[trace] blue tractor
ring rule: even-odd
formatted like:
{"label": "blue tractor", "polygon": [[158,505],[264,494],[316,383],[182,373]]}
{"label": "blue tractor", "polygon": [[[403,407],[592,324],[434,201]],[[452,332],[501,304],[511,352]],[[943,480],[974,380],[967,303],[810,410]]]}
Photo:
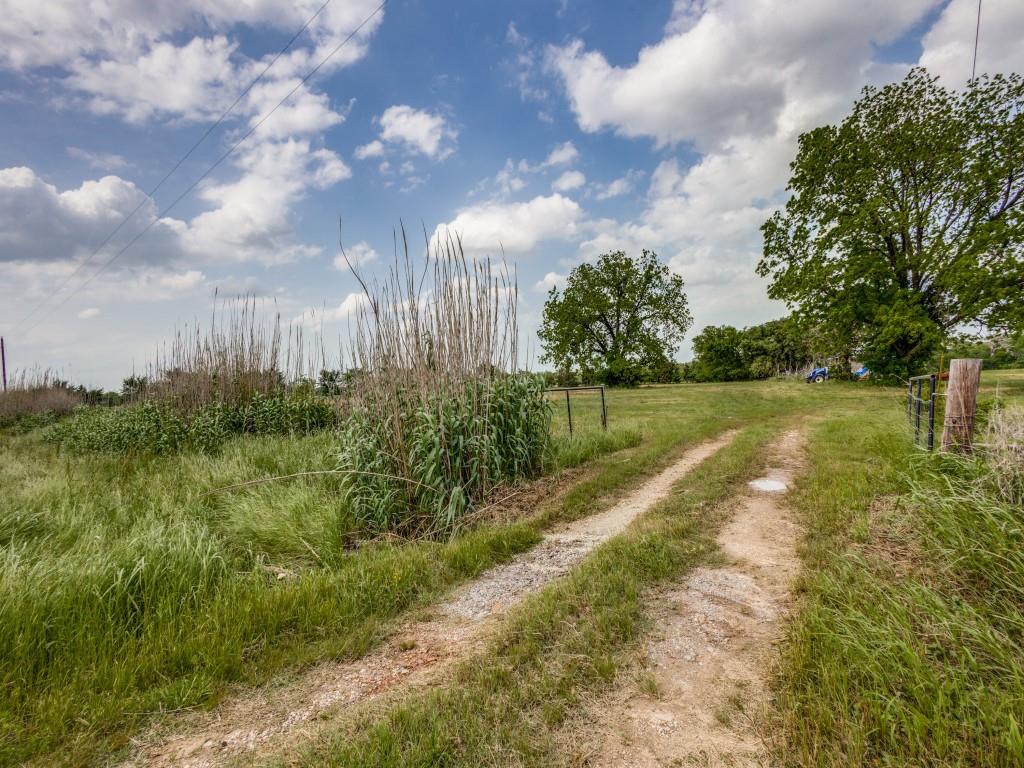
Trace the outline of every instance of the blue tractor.
{"label": "blue tractor", "polygon": [[829,370],[827,366],[823,366],[819,367],[813,367],[810,372],[806,376],[806,383],[823,383],[829,379]]}
{"label": "blue tractor", "polygon": [[[829,369],[828,366],[814,366],[805,377],[807,383],[822,383],[830,379]],[[867,366],[862,365],[860,369],[850,372],[854,381],[861,381],[870,377],[871,373]]]}

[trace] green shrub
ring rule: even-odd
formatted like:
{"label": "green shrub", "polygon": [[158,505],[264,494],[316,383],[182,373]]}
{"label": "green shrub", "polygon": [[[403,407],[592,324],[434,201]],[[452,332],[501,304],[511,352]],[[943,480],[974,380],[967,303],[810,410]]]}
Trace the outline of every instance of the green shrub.
{"label": "green shrub", "polygon": [[83,408],[72,418],[53,427],[47,434],[48,439],[75,453],[102,451],[128,453],[168,454],[187,449],[214,453],[233,435],[309,434],[336,425],[336,412],[332,401],[302,390],[276,395],[254,394],[243,404],[212,403],[185,416],[172,406],[158,400],[147,400],[120,408]]}
{"label": "green shrub", "polygon": [[0,432],[5,432],[9,434],[25,434],[35,429],[49,426],[58,422],[66,416],[68,412],[49,410],[39,413],[28,413],[12,416],[0,416]]}
{"label": "green shrub", "polygon": [[[349,473],[344,482],[346,499],[353,513],[370,527],[379,530],[449,532],[455,528],[473,504],[483,498],[492,486],[534,475],[542,469],[549,442],[551,413],[541,376],[511,375],[466,385],[459,396],[421,398],[410,394],[395,410],[392,421],[371,417],[370,411],[356,410],[344,425],[338,469]],[[395,435],[403,436],[396,446]]]}

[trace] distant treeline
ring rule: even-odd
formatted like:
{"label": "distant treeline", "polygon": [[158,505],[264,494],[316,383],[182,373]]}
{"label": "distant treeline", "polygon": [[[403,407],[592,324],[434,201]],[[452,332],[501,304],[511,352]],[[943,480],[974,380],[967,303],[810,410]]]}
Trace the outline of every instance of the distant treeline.
{"label": "distant treeline", "polygon": [[812,364],[813,356],[807,333],[797,320],[791,316],[742,329],[729,326],[706,326],[693,340],[694,361],[680,363],[666,359],[656,364],[634,368],[634,379],[623,383],[619,375],[613,380],[596,371],[588,375],[573,371],[548,372],[546,377],[550,386],[570,386],[595,383],[620,384],[702,382],[751,380],[801,372]]}
{"label": "distant treeline", "polygon": [[810,367],[815,359],[807,330],[792,316],[742,329],[726,325],[705,327],[692,341],[694,360],[680,365],[680,380],[700,382],[753,380],[798,373]]}
{"label": "distant treeline", "polygon": [[[823,331],[792,316],[740,329],[726,325],[705,327],[692,341],[694,360],[682,363],[667,360],[658,365],[636,368],[634,379],[625,384],[748,381],[791,375],[802,375],[815,365],[829,365],[833,379],[850,378],[849,371],[859,361],[856,351],[836,349]],[[940,356],[946,361],[955,358],[980,358],[987,369],[1024,368],[1024,332],[1015,334],[965,335],[956,337],[927,363],[927,370],[939,370]],[[598,371],[584,375],[574,371],[558,371],[545,373],[549,386],[571,386],[600,383],[619,386],[622,382],[608,380]],[[872,380],[881,383],[896,383],[895,377],[875,375]]]}

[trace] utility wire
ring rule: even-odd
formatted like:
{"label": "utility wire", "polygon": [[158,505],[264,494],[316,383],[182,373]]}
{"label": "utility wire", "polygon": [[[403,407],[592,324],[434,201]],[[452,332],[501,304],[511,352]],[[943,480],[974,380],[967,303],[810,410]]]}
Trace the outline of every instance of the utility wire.
{"label": "utility wire", "polygon": [[294,34],[285,45],[261,71],[191,146],[187,151],[132,210],[124,216],[118,224],[96,247],[52,292],[49,297],[38,304],[15,324],[15,329],[24,324],[51,299],[58,294],[84,269],[124,226],[153,196],[198,148],[222,123],[247,94],[263,79],[266,74],[320,15],[332,0],[325,0],[316,11]]}
{"label": "utility wire", "polygon": [[982,0],[978,0],[978,6],[976,26],[976,33],[974,45],[974,49],[971,80],[975,79],[978,46],[980,27],[980,19],[982,3]]}
{"label": "utility wire", "polygon": [[[54,306],[54,310],[62,306],[90,284],[168,213],[226,159],[287,101],[367,24],[384,8],[389,0],[383,0],[346,38],[333,49],[290,91],[268,112],[225,152],[198,178],[167,206],[160,211],[150,223],[109,259],[95,272],[66,297]],[[39,325],[41,320],[26,329],[31,330]]]}

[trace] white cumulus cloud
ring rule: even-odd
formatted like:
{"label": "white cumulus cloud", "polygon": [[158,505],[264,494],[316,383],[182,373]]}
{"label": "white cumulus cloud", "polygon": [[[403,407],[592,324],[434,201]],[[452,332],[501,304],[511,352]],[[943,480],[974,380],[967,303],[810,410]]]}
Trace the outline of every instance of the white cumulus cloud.
{"label": "white cumulus cloud", "polygon": [[[974,32],[978,19],[978,3],[973,0],[951,0],[936,22],[923,38],[920,62],[932,73],[940,75],[947,87],[959,87],[970,77],[974,51]],[[982,5],[978,37],[977,74],[1024,73],[1024,4],[1018,0],[988,0]]]}
{"label": "white cumulus cloud", "polygon": [[[156,42],[184,33],[244,25],[255,28],[263,27],[291,33],[309,20],[323,3],[319,0],[261,0],[239,3],[198,0],[119,0],[115,2],[82,2],[78,0],[5,0],[0,18],[0,66],[21,70],[35,67],[62,66],[82,58],[127,58],[145,52]],[[309,67],[311,57],[321,58],[366,19],[378,4],[377,0],[352,0],[344,3],[330,3],[311,23],[298,47],[280,62],[284,70]],[[336,67],[347,65],[365,54],[367,42],[382,22],[384,13],[378,13],[327,66]]]}
{"label": "white cumulus cloud", "polygon": [[175,291],[186,291],[197,287],[205,281],[205,276],[200,270],[188,270],[179,274],[169,274],[160,277],[158,281],[160,286]]}
{"label": "white cumulus cloud", "polygon": [[[766,284],[753,272],[761,253],[760,225],[786,200],[785,186],[800,133],[843,118],[865,84],[901,79],[913,62],[894,64],[876,60],[877,49],[902,37],[939,5],[939,0],[867,0],[854,4],[836,0],[796,0],[784,7],[762,0],[718,0],[704,4],[678,0],[661,40],[640,49],[632,61],[615,65],[603,54],[577,41],[548,49],[547,64],[561,84],[580,128],[586,132],[609,131],[623,136],[649,139],[656,148],[671,149],[680,144],[697,151],[698,159],[686,166],[670,154],[652,172],[643,211],[633,219],[592,221],[580,246],[580,258],[589,259],[607,250],[653,248],[685,278],[699,329],[705,324],[726,322],[743,325],[783,313],[784,307],[766,298]],[[598,200],[624,193],[640,179],[628,175],[594,191]],[[929,39],[938,46],[946,15],[955,13],[963,0],[953,0],[925,40],[925,60],[929,55]]]}
{"label": "white cumulus cloud", "polygon": [[562,165],[566,165],[574,163],[579,158],[579,152],[571,141],[567,141],[553,148],[542,164],[542,168],[547,168]]}
{"label": "white cumulus cloud", "polygon": [[577,235],[584,216],[583,209],[574,201],[558,193],[547,196],[538,196],[526,202],[501,203],[491,202],[468,207],[459,211],[453,220],[435,229],[434,238],[444,238],[447,232],[458,233],[466,250],[475,253],[497,253],[501,247],[508,253],[525,254],[542,241],[554,239],[571,239]]}
{"label": "white cumulus cloud", "polygon": [[636,184],[644,175],[642,171],[632,169],[623,176],[603,185],[598,185],[596,196],[597,200],[605,200],[625,195],[631,193],[634,189]]}
{"label": "white cumulus cloud", "polygon": [[317,327],[327,323],[335,323],[352,319],[358,316],[361,311],[369,306],[369,301],[366,295],[360,292],[353,292],[346,295],[340,304],[335,307],[331,307],[319,309],[308,307],[295,317],[292,322],[311,327]]}
{"label": "white cumulus cloud", "polygon": [[358,160],[363,160],[369,158],[378,157],[384,154],[384,147],[381,141],[374,140],[366,144],[357,147],[354,153],[354,157]]}
{"label": "white cumulus cloud", "polygon": [[213,209],[199,214],[190,221],[185,237],[189,250],[222,260],[282,263],[319,253],[319,249],[297,242],[290,218],[291,208],[312,190],[323,190],[351,176],[351,171],[336,153],[327,149],[313,149],[306,139],[258,144],[244,151],[237,160],[243,174],[234,181],[207,184],[200,189],[199,197]]}
{"label": "white cumulus cloud", "polygon": [[580,188],[586,183],[586,177],[582,172],[575,170],[570,170],[560,175],[552,184],[552,189],[558,192],[565,192]]}
{"label": "white cumulus cloud", "polygon": [[345,249],[345,254],[338,253],[333,262],[335,269],[346,272],[349,270],[349,265],[356,267],[362,266],[378,259],[378,253],[365,241],[361,241]]}
{"label": "white cumulus cloud", "polygon": [[691,141],[706,151],[738,136],[771,136],[809,114],[835,114],[836,109],[845,108],[847,95],[861,86],[872,59],[873,46],[894,41],[936,4],[937,0],[865,0],[856,4],[838,0],[795,0],[781,13],[777,4],[757,0],[723,0],[703,6],[699,16],[691,3],[680,0],[675,6],[686,10],[684,24],[677,13],[661,41],[640,49],[635,62],[627,66],[612,65],[600,51],[588,51],[580,40],[549,51],[549,63],[562,81],[580,127],[588,133],[610,128],[627,137],[651,137],[660,145]]}
{"label": "white cumulus cloud", "polygon": [[[116,176],[106,176],[94,181],[86,181],[76,188],[60,191],[27,167],[0,168],[0,261],[70,261],[87,257],[119,223],[141,203],[141,208],[111,243],[111,248],[121,245],[156,218],[156,205],[135,185]],[[125,262],[137,259],[153,262],[165,261],[180,253],[176,223],[165,219],[155,224],[147,235],[147,247],[126,254]]]}
{"label": "white cumulus cloud", "polygon": [[545,294],[549,292],[551,288],[555,287],[560,288],[564,286],[569,276],[553,272],[547,272],[534,286],[534,290]]}
{"label": "white cumulus cloud", "polygon": [[66,151],[70,157],[83,161],[93,169],[105,171],[114,171],[123,170],[133,165],[121,154],[92,151],[73,146],[67,146]]}
{"label": "white cumulus cloud", "polygon": [[437,160],[443,159],[454,153],[454,143],[457,137],[457,131],[450,127],[443,116],[424,110],[416,109],[408,105],[394,105],[385,110],[378,120],[381,128],[380,139],[384,142],[399,145],[408,151],[418,153]]}

